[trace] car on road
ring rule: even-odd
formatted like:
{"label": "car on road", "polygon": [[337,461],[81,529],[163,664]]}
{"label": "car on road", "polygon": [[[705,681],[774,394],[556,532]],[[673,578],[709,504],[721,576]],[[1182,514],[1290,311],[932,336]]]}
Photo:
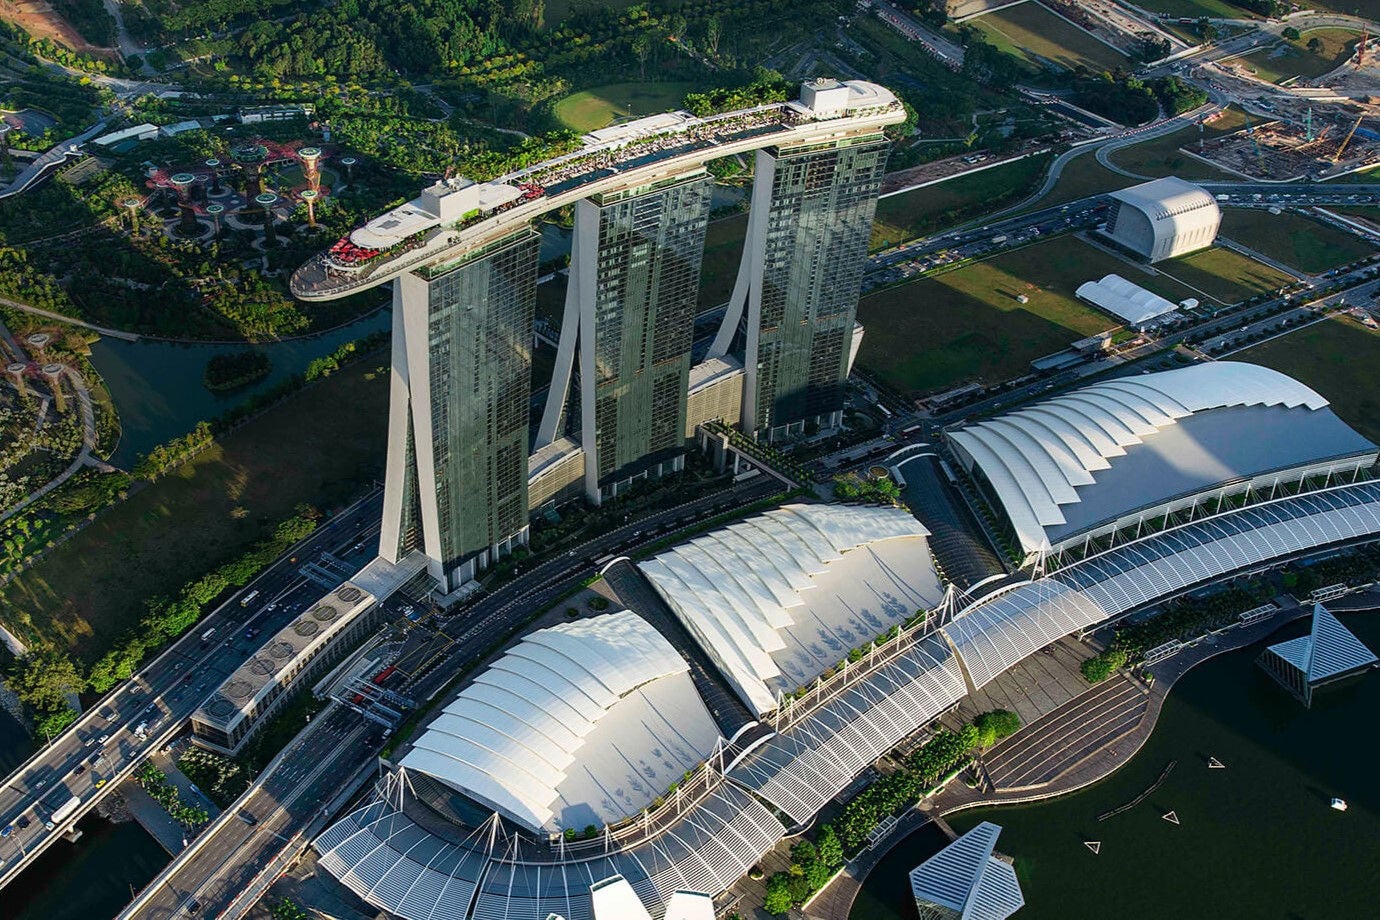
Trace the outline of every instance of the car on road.
{"label": "car on road", "polygon": [[19,828],[28,828],[31,824],[31,820],[26,816],[22,816],[17,819],[16,823]]}
{"label": "car on road", "polygon": [[97,742],[102,745],[106,743],[109,739],[109,734],[103,734],[98,737]]}
{"label": "car on road", "polygon": [[86,769],[85,765],[80,764],[75,768],[74,773],[76,775],[80,775],[84,774]]}
{"label": "car on road", "polygon": [[14,832],[15,828],[13,824],[9,824],[0,829],[0,838],[9,837]]}

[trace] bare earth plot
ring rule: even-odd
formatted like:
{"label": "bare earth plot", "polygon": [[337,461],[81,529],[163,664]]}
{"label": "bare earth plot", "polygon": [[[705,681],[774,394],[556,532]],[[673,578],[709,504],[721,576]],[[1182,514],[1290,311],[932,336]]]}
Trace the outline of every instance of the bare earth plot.
{"label": "bare earth plot", "polygon": [[1374,442],[1380,443],[1380,381],[1375,372],[1380,366],[1380,334],[1347,317],[1334,317],[1232,355],[1232,359],[1269,366],[1303,382],[1328,399],[1337,415]]}
{"label": "bare earth plot", "polygon": [[1080,284],[1116,272],[1176,302],[1195,294],[1164,276],[1152,276],[1124,260],[1072,236],[1062,236],[1005,253],[961,269],[879,291],[862,299],[857,315],[867,328],[859,360],[861,367],[897,391],[915,396],[974,380],[992,383],[1028,372],[1031,360],[1059,351],[1077,339],[1114,327],[1115,321],[1078,301],[1073,293]]}

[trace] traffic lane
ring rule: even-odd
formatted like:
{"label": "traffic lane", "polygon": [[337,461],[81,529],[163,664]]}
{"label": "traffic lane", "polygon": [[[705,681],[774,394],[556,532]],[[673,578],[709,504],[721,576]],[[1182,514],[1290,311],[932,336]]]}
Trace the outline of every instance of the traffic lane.
{"label": "traffic lane", "polygon": [[[205,916],[216,916],[228,907],[337,790],[342,776],[352,776],[377,753],[377,737],[353,712],[337,711],[335,723],[313,733],[311,739],[293,744],[271,776],[234,810],[247,814],[253,823],[237,817],[221,823],[214,838],[204,842],[145,911],[145,916],[177,916],[194,899]],[[291,778],[304,770],[307,781]]]}
{"label": "traffic lane", "polygon": [[[9,841],[18,853],[0,852],[0,858],[23,857],[28,848],[48,842],[49,835],[37,806],[55,807],[74,794],[84,800],[150,750],[131,733],[141,720],[149,718],[151,731],[165,725],[168,718],[185,719],[199,707],[205,696],[188,695],[184,686],[195,670],[224,678],[234,671],[261,643],[253,643],[253,650],[235,642],[229,647],[200,642],[201,631],[187,634],[116,693],[88,712],[38,759],[19,768],[0,790],[0,821],[14,825]],[[377,497],[321,526],[299,555],[308,555],[347,547],[357,542],[360,533],[377,526]],[[243,590],[269,591],[276,595],[285,590],[304,588],[309,584],[296,575],[296,563],[286,558],[277,561]],[[266,602],[236,618],[233,595],[197,626],[244,626],[271,614]],[[88,769],[92,754],[103,753],[105,760],[99,772]],[[284,611],[283,626],[296,614]],[[30,821],[28,829],[18,825],[22,816]],[[157,719],[152,718],[149,707],[157,707]],[[206,677],[207,695],[212,677]]]}

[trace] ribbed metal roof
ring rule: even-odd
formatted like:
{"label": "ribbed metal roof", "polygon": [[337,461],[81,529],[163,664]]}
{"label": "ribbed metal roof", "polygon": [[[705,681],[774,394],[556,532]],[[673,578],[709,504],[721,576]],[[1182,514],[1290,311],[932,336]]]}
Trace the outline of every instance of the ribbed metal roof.
{"label": "ribbed metal roof", "polygon": [[[843,622],[847,610],[822,611],[833,592],[817,592],[818,579],[851,552],[885,540],[928,538],[928,531],[905,509],[835,505],[790,505],[717,530],[640,563],[639,567],[757,713],[773,710],[777,701],[767,682],[801,684],[842,658],[849,649],[880,634],[891,624],[915,613],[916,598],[899,599],[899,585],[889,585],[885,592],[903,602],[893,603],[864,587],[856,605],[871,606],[858,625]],[[924,570],[895,573],[934,595],[928,603],[937,603],[941,595],[926,544],[922,548]],[[811,658],[800,646],[813,643],[823,658]],[[878,582],[893,573],[873,571]],[[869,572],[859,571],[859,582],[867,580]],[[818,614],[816,621],[806,621],[806,613]],[[796,626],[809,637],[792,634]],[[839,646],[825,653],[824,646]]]}
{"label": "ribbed metal roof", "polygon": [[910,879],[913,893],[917,902],[937,905],[958,912],[962,920],[1004,920],[1025,905],[1013,867],[992,855],[1002,828],[990,822],[982,822],[910,872]]}
{"label": "ribbed metal roof", "polygon": [[[1085,528],[1185,494],[1211,491],[1224,482],[1372,451],[1375,447],[1336,418],[1321,395],[1291,378],[1265,367],[1235,362],[1212,362],[1159,373],[1117,379],[1091,385],[991,420],[950,431],[953,444],[968,455],[991,483],[1026,552],[1039,552]],[[1250,428],[1260,430],[1258,439],[1237,430],[1236,417],[1248,407],[1280,407],[1300,410],[1280,417],[1252,415]],[[1135,466],[1135,477],[1117,477],[1116,468]],[[1098,485],[1120,478],[1133,479],[1099,490]]]}
{"label": "ribbed metal roof", "polygon": [[1316,683],[1347,672],[1376,664],[1380,660],[1321,604],[1315,604],[1310,635],[1270,646],[1270,650],[1302,671],[1308,683]]}
{"label": "ribbed metal roof", "polygon": [[[429,774],[532,829],[555,829],[556,805],[568,775],[581,782],[587,773],[620,771],[609,787],[624,785],[627,762],[671,760],[671,742],[656,740],[663,720],[677,726],[677,737],[689,744],[718,738],[711,717],[685,677],[665,713],[648,713],[646,706],[666,705],[665,695],[647,685],[688,672],[688,665],[663,636],[637,614],[627,610],[536,631],[505,653],[459,694],[429,726],[401,761],[402,766]],[[612,732],[621,746],[611,765],[591,757],[585,745],[602,726],[604,738]],[[689,752],[681,771],[709,754],[707,748]],[[615,724],[625,707],[632,717],[626,726]],[[628,705],[620,705],[642,687],[649,691]],[[609,811],[621,804],[610,791]],[[665,788],[646,788],[648,800]],[[613,726],[600,724],[614,718]]]}

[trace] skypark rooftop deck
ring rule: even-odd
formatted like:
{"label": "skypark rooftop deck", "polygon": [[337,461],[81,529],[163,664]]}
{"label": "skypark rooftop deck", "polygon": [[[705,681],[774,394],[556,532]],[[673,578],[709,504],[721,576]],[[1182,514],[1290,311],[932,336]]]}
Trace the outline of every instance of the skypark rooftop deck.
{"label": "skypark rooftop deck", "polygon": [[883,87],[860,81],[817,81],[804,85],[801,99],[697,118],[681,111],[652,116],[585,135],[581,149],[483,183],[461,178],[442,180],[423,190],[418,198],[373,219],[299,269],[291,281],[292,294],[305,300],[329,300],[384,283],[407,270],[441,258],[450,259],[514,231],[545,214],[581,198],[640,185],[701,166],[706,161],[775,145],[796,146],[876,133],[884,127],[904,120],[905,112],[895,96]]}

